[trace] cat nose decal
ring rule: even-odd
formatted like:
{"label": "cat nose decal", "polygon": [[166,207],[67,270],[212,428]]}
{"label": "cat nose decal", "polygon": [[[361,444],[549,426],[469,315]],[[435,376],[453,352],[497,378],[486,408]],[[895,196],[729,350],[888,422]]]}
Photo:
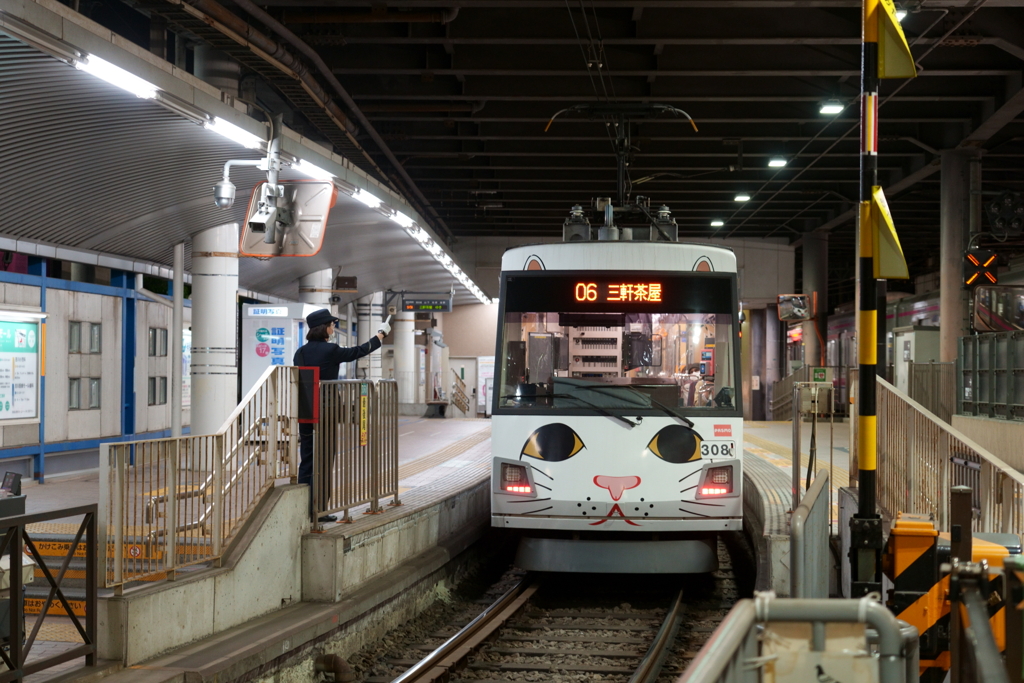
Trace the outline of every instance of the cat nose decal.
{"label": "cat nose decal", "polygon": [[639,486],[641,482],[640,478],[636,476],[616,477],[599,475],[594,477],[594,482],[597,486],[607,489],[614,501],[619,501],[624,491]]}

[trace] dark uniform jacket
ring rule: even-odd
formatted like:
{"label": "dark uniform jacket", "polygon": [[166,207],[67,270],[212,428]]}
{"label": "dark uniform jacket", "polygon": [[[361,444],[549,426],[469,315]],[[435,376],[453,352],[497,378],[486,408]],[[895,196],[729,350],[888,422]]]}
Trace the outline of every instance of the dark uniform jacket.
{"label": "dark uniform jacket", "polygon": [[310,341],[298,349],[293,358],[294,366],[315,367],[320,367],[320,381],[326,381],[337,380],[341,363],[350,362],[370,354],[381,346],[381,341],[375,334],[367,343],[354,347],[342,347],[332,342],[320,341]]}

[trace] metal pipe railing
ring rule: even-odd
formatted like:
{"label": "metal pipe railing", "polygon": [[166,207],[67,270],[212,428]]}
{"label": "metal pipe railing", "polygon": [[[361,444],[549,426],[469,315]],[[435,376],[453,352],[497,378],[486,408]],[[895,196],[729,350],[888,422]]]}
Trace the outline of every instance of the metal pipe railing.
{"label": "metal pipe railing", "polygon": [[398,389],[396,380],[336,380],[320,382],[320,419],[315,431],[314,443],[313,490],[313,519],[338,512],[343,513],[343,522],[350,522],[350,509],[365,504],[370,504],[368,514],[382,513],[380,500],[393,495],[392,505],[400,505],[398,494]]}
{"label": "metal pipe railing", "polygon": [[189,565],[218,561],[277,478],[297,479],[296,441],[298,410],[298,369],[290,366],[271,366],[230,415],[217,433],[101,445],[101,524],[107,569],[103,578],[104,585],[120,589],[126,582],[162,576],[172,579],[176,569]]}

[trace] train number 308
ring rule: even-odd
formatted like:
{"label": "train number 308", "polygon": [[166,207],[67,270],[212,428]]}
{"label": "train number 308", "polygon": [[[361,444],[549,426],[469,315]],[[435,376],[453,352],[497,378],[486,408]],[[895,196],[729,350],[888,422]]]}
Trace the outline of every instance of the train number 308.
{"label": "train number 308", "polygon": [[731,444],[724,443],[720,444],[716,443],[701,443],[701,453],[702,457],[715,456],[731,456],[732,454],[733,448]]}

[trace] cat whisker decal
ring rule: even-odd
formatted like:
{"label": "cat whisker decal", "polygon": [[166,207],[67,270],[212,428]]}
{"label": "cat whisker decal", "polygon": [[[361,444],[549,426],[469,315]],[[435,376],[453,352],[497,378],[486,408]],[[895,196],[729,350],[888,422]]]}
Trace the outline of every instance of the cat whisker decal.
{"label": "cat whisker decal", "polygon": [[554,481],[554,478],[549,475],[541,470],[531,465],[530,464],[531,469],[545,476],[552,481]]}
{"label": "cat whisker decal", "polygon": [[698,485],[695,485],[684,489],[680,491],[680,493],[684,493],[687,491],[697,488]]}
{"label": "cat whisker decal", "polygon": [[544,498],[536,499],[530,498],[532,499],[525,499],[513,500],[507,501],[511,504],[534,503],[538,502],[542,502],[552,500],[549,498]]}
{"label": "cat whisker decal", "polygon": [[553,509],[553,506],[549,506],[547,507],[536,510],[524,511],[521,512],[521,514],[532,514],[549,510]]}
{"label": "cat whisker decal", "polygon": [[710,515],[706,515],[693,511],[687,510],[683,508],[679,508],[679,511],[683,512],[687,514],[693,515],[701,517],[710,517]]}
{"label": "cat whisker decal", "polygon": [[679,480],[679,484],[686,480],[695,475],[699,474],[702,470],[698,469],[697,469]]}
{"label": "cat whisker decal", "polygon": [[710,506],[717,507],[725,507],[721,504],[708,503],[698,502],[696,501],[684,500],[683,503],[690,505]]}
{"label": "cat whisker decal", "polygon": [[544,488],[549,491],[553,490],[550,487],[539,484],[535,482],[535,486],[536,486],[539,488]]}

